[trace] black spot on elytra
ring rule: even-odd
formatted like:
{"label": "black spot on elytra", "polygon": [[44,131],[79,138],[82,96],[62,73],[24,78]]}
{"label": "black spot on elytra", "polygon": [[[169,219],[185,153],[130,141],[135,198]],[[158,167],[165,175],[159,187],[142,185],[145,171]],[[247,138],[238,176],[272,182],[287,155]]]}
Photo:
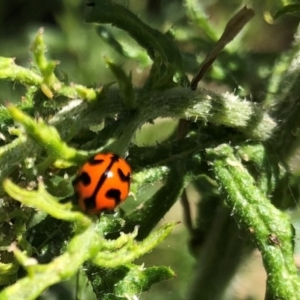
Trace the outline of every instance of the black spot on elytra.
{"label": "black spot on elytra", "polygon": [[130,172],[126,175],[124,174],[122,170],[118,168],[118,174],[121,181],[126,182],[130,182]]}
{"label": "black spot on elytra", "polygon": [[79,178],[83,185],[87,185],[91,184],[91,180],[92,182],[90,175],[88,173],[84,172],[82,172],[79,176]]}
{"label": "black spot on elytra", "polygon": [[91,183],[91,179],[88,173],[84,172],[83,172],[78,176],[77,181],[82,183],[83,185],[87,186]]}
{"label": "black spot on elytra", "polygon": [[118,155],[114,154],[113,154],[111,158],[111,162],[113,163],[119,161],[120,157]]}
{"label": "black spot on elytra", "polygon": [[88,2],[85,4],[89,7],[94,7],[95,6],[95,2]]}
{"label": "black spot on elytra", "polygon": [[96,199],[94,195],[91,195],[93,196],[84,199],[84,202],[86,210],[94,209],[96,206]]}
{"label": "black spot on elytra", "polygon": [[121,202],[120,195],[121,197],[121,193],[120,190],[116,189],[112,189],[114,188],[110,189],[105,193],[107,194],[105,194],[107,198],[112,199],[115,201],[115,206],[116,206]]}
{"label": "black spot on elytra", "polygon": [[95,159],[95,157],[91,157],[88,162],[89,162],[90,165],[97,165],[103,163],[104,160],[102,159]]}
{"label": "black spot on elytra", "polygon": [[75,178],[72,183],[74,187],[75,185],[75,188],[77,184],[81,182],[82,184],[86,186],[90,184],[91,183],[91,179],[89,175],[87,174],[89,173],[84,172],[82,173]]}

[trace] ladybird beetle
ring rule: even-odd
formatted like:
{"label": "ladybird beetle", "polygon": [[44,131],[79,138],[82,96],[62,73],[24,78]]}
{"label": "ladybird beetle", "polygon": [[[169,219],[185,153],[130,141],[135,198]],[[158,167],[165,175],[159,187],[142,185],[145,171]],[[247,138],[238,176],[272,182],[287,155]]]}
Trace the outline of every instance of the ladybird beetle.
{"label": "ladybird beetle", "polygon": [[128,195],[129,191],[131,176],[131,168],[125,160],[117,155],[112,153],[99,153],[89,159],[80,169],[73,183],[74,189],[79,201],[79,205],[83,211],[89,214],[96,214],[103,211],[115,209],[119,204],[125,200]]}

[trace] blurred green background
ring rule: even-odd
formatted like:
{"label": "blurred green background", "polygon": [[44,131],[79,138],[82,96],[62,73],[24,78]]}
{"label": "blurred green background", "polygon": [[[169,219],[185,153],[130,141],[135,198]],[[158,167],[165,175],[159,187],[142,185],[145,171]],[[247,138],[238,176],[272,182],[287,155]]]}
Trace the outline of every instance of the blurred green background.
{"label": "blurred green background", "polygon": [[[105,65],[104,56],[122,65],[127,72],[132,71],[134,85],[138,87],[142,85],[148,73],[151,62],[144,51],[125,33],[109,26],[104,27],[112,33],[130,54],[132,58],[126,58],[110,47],[98,34],[95,25],[84,23],[84,1],[74,0],[55,0],[51,1],[21,0],[7,1],[1,0],[0,5],[0,56],[15,57],[18,64],[31,67],[30,45],[38,29],[43,27],[45,31],[45,38],[49,58],[60,61],[58,68],[61,76],[66,76],[70,81],[90,86],[113,82],[114,78]],[[203,52],[192,44],[197,36],[201,37],[203,33],[187,20],[184,1],[178,0],[120,0],[116,1],[129,8],[148,24],[164,32],[171,29],[175,32],[179,47],[184,55],[190,77],[197,67],[192,59],[189,66],[189,58],[196,54],[200,62],[207,52],[203,43]],[[194,259],[188,249],[189,238],[187,230],[182,222],[167,240],[154,251],[142,258],[137,262],[146,266],[159,265],[170,265],[177,275],[176,279],[155,285],[149,292],[142,295],[140,299],[171,300],[185,299],[189,284],[193,277]],[[268,24],[263,17],[266,12],[274,13],[281,5],[280,1],[258,1],[248,1],[256,11],[256,16],[241,38],[233,42],[239,48],[243,39],[243,50],[252,51],[253,55],[266,54],[271,58],[288,48],[291,43],[298,20],[291,17],[274,24]],[[227,299],[263,299],[265,275],[259,254],[255,252],[245,263],[230,288]],[[237,0],[215,1],[194,1],[204,9],[219,36],[226,23],[233,14],[245,2]],[[177,120],[157,120],[154,125],[145,125],[136,137],[136,144],[141,145],[151,145],[163,140],[172,134],[176,128]],[[6,101],[19,102],[26,89],[15,83],[0,81],[0,104]],[[45,292],[41,299],[74,299],[75,280]],[[235,77],[228,67],[223,71],[233,85],[224,85],[208,82],[201,85],[216,91],[232,90],[247,87],[239,78]],[[182,221],[182,211],[179,201],[162,221]],[[248,85],[259,90],[262,82],[251,76],[251,71],[255,66],[245,64]],[[199,196],[191,185],[188,189],[188,195],[193,208],[199,200]],[[268,76],[269,69],[261,69],[262,76]],[[87,293],[82,299],[92,299],[91,294]],[[295,225],[297,223],[299,214],[295,214]],[[130,202],[123,209],[130,209]],[[217,66],[213,71],[218,74]]]}

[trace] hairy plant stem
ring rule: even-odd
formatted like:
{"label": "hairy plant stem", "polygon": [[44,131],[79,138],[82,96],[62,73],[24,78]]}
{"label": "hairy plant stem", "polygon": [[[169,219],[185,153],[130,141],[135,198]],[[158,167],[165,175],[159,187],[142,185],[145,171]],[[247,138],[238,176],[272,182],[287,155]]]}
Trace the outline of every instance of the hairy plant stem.
{"label": "hairy plant stem", "polygon": [[[144,96],[137,97],[138,101],[139,112],[134,118],[138,118],[138,123],[131,121],[135,129],[152,119],[160,117],[173,117],[207,121],[217,125],[223,125],[234,128],[250,138],[260,140],[268,139],[272,133],[276,125],[272,119],[254,103],[240,99],[236,96],[228,93],[221,95],[202,89],[195,91],[191,91],[185,88],[176,88],[161,92],[157,92],[148,97]],[[113,116],[120,114],[126,115],[128,111],[124,106],[118,89],[110,89],[106,92],[106,96],[98,101],[92,103],[82,102],[78,100],[73,101],[61,111],[56,114],[49,122],[49,124],[56,127],[62,139],[67,141],[84,128],[92,125],[99,124],[104,117]],[[41,152],[42,148],[31,139],[22,135],[11,143],[0,148],[0,163],[1,167],[0,174],[0,182],[13,171],[12,165],[16,165],[34,153],[37,154]],[[131,129],[131,136],[126,136],[129,142],[132,138],[134,133]]]}
{"label": "hairy plant stem", "polygon": [[[300,88],[299,83],[300,75],[298,71],[294,71],[297,72],[294,76],[293,81],[289,81],[288,91],[283,96],[280,103],[276,109],[275,116],[277,120],[280,120],[278,127],[274,133],[274,138],[270,142],[274,145],[276,150],[283,161],[288,162],[290,158],[294,155],[296,150],[299,148],[300,140],[299,130],[300,124],[299,114],[300,112],[300,96],[299,98]],[[300,54],[296,58],[299,62],[300,58]]]}
{"label": "hairy plant stem", "polygon": [[267,274],[267,290],[269,295],[272,295],[273,299],[298,299],[293,296],[297,295],[300,288],[300,283],[293,257],[294,247],[294,230],[287,215],[274,207],[261,189],[257,187],[252,177],[247,170],[238,159],[234,156],[232,147],[224,144],[212,149],[207,150],[215,176],[216,181],[220,186],[228,207],[237,223],[247,232],[251,234],[251,239],[262,254],[263,261]]}

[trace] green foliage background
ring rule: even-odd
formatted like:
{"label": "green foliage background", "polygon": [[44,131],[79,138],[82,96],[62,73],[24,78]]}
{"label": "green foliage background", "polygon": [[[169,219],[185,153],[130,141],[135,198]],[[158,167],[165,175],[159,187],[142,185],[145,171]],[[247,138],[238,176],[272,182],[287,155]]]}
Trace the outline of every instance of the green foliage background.
{"label": "green foliage background", "polygon": [[[21,187],[37,187],[37,173],[43,175],[47,189],[54,197],[40,187],[37,192],[26,193],[6,180],[3,187],[11,197],[25,204],[25,208],[10,200],[3,191],[1,222],[2,228],[1,262],[6,263],[14,261],[12,253],[7,253],[7,246],[17,239],[18,247],[37,258],[40,263],[48,263],[56,256],[81,247],[74,241],[69,246],[70,236],[81,234],[95,239],[95,232],[101,236],[108,232],[110,238],[116,238],[115,233],[121,231],[132,232],[136,224],[141,225],[138,237],[132,234],[108,244],[102,239],[88,250],[80,249],[78,256],[74,255],[75,267],[61,276],[55,283],[73,277],[66,291],[63,284],[45,293],[41,298],[61,297],[74,299],[76,265],[89,260],[84,266],[95,290],[99,292],[98,299],[117,299],[109,290],[111,286],[120,284],[114,292],[133,300],[135,294],[143,299],[198,299],[220,299],[224,297],[234,273],[255,246],[262,252],[267,273],[274,275],[268,277],[266,299],[274,299],[285,294],[286,299],[299,299],[299,280],[292,256],[295,236],[289,225],[289,215],[281,212],[289,210],[294,213],[297,225],[299,192],[298,143],[298,66],[296,60],[299,50],[299,8],[296,4],[278,1],[252,2],[256,17],[220,55],[201,84],[210,91],[201,90],[197,96],[188,90],[186,73],[191,78],[218,39],[231,16],[242,5],[242,1],[216,1],[209,3],[202,1],[113,1],[126,7],[147,24],[161,32],[172,31],[174,42],[181,52],[182,62],[169,34],[163,38],[147,25],[143,28],[133,22],[131,34],[116,27],[125,27],[131,15],[118,15],[117,9],[109,16],[104,15],[100,25],[84,22],[86,5],[78,0],[65,0],[40,3],[33,1],[2,2],[0,8],[0,57],[15,57],[15,63],[42,74],[44,87],[40,82],[39,89],[25,89],[31,84],[0,74],[0,100],[2,104],[15,103],[21,110],[14,107],[4,108],[1,112],[2,154],[8,155],[0,170]],[[110,149],[124,155],[128,148],[130,159],[136,173],[132,189],[134,194],[123,207],[127,214],[123,226],[122,216],[102,218],[101,222],[91,221],[97,228],[90,227],[90,219],[70,209],[69,201],[65,207],[56,206],[58,199],[71,197],[70,181],[78,165],[96,150]],[[72,129],[60,132],[62,139],[46,124],[71,98],[72,93],[88,102],[99,101],[107,97],[110,117],[103,122],[100,108],[96,107],[93,115],[77,120],[77,126],[91,118],[96,120],[93,125],[72,136]],[[202,200],[196,207],[193,227],[186,230],[181,223],[162,245],[157,246],[170,232],[174,225],[166,225],[148,237],[149,232],[170,208],[166,204],[158,213],[149,206],[178,198],[189,183],[196,191],[189,200],[200,195]],[[24,129],[12,128],[13,120],[22,124],[26,132],[47,151],[41,151],[32,146],[37,155],[32,162],[29,157],[16,168],[10,165],[9,148],[15,140],[10,134],[24,137]],[[154,98],[148,110],[161,111],[158,115],[171,118],[155,120],[157,124],[139,128],[131,145],[129,135],[137,129],[136,124],[128,122],[132,113],[132,120],[152,121],[154,113],[140,119],[135,110],[150,97]],[[183,141],[177,141],[177,127],[183,117],[189,121],[188,133]],[[86,276],[79,272],[81,299],[92,299],[91,287],[86,288]],[[171,265],[177,276],[142,295],[153,283],[175,276],[169,268],[150,269],[156,265]],[[25,277],[24,269],[15,266],[5,279],[12,283],[17,277]],[[13,249],[20,264],[28,264],[26,256]],[[138,204],[148,200],[149,208],[139,215]],[[138,258],[137,265],[147,262],[145,274],[131,262]],[[61,90],[52,92],[57,81],[65,84]],[[105,254],[113,258],[114,267],[105,262]],[[54,92],[54,102],[49,104],[47,96]],[[120,93],[110,86],[111,82],[117,82]],[[117,26],[112,28],[106,18],[115,20]],[[40,209],[42,213],[34,213],[26,205]],[[119,113],[122,117],[116,123],[112,115]],[[34,102],[34,108],[24,100],[24,96]],[[3,71],[8,62],[3,60],[0,66]],[[178,214],[174,214],[170,219],[178,222]],[[4,291],[0,299],[10,299]],[[46,123],[34,123],[42,117]],[[151,255],[140,257],[154,248]],[[119,280],[126,273],[128,281]],[[89,265],[96,261],[101,268]],[[26,272],[35,272],[26,265]],[[126,130],[120,132],[122,121]],[[289,279],[282,283],[283,274]],[[132,283],[136,278],[138,282],[133,288]],[[37,33],[41,26],[45,31]],[[276,128],[273,119],[279,121]],[[210,107],[210,98],[215,101]],[[222,94],[225,90],[233,94]],[[55,78],[52,72],[55,65]]]}

